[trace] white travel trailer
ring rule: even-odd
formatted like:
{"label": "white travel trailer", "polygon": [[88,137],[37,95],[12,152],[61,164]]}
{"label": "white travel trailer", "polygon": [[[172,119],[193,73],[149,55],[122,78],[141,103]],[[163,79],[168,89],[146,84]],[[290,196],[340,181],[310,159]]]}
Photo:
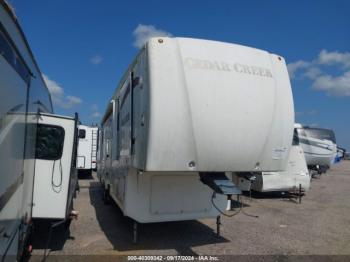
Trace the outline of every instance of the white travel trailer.
{"label": "white travel trailer", "polygon": [[109,104],[102,120],[101,145],[101,166],[98,171],[105,188],[105,195],[108,200],[108,194],[119,206],[125,215],[141,223],[197,219],[219,216],[219,211],[215,208],[226,210],[226,197],[217,193],[223,193],[227,195],[241,193],[234,185],[230,183],[224,172],[237,171],[278,171],[286,168],[293,135],[294,111],[291,88],[285,62],[282,57],[260,50],[233,44],[198,39],[161,37],[150,39],[127,70],[120,82]]}
{"label": "white travel trailer", "polygon": [[97,151],[98,131],[98,127],[92,127],[84,125],[79,125],[78,128],[79,129],[78,134],[79,139],[78,142],[77,165],[77,169],[80,171],[88,171],[91,175],[91,171],[96,169],[97,161]]}
{"label": "white travel trailer", "polygon": [[297,129],[299,139],[301,147],[303,148],[307,165],[311,170],[318,170],[319,172],[323,172],[327,170],[333,163],[337,152],[337,148],[335,136],[333,131],[328,129],[316,128],[309,127],[300,125],[301,124],[295,124],[295,128]]}
{"label": "white travel trailer", "polygon": [[235,183],[239,186],[242,191],[249,191],[251,190],[261,192],[286,191],[301,189],[304,191],[308,191],[310,188],[310,182],[311,178],[307,167],[303,150],[299,144],[297,135],[295,129],[295,134],[293,140],[293,144],[289,154],[288,162],[287,167],[285,171],[275,172],[263,172],[241,173],[234,173],[232,178]]}
{"label": "white travel trailer", "polygon": [[35,166],[32,219],[41,219],[68,220],[73,210],[73,198],[75,194],[77,186],[77,174],[75,164],[76,156],[77,136],[76,134],[78,117],[72,118],[61,116],[41,113],[38,120],[37,131]]}
{"label": "white travel trailer", "polygon": [[[37,170],[35,156],[36,152],[37,130],[39,118],[38,112],[53,114],[51,98],[40,71],[24,35],[10,6],[5,1],[0,0],[0,96],[1,100],[0,107],[0,164],[1,168],[0,175],[0,261],[11,261],[20,260],[26,247],[32,223],[34,184],[39,181],[33,177]],[[39,198],[36,204],[40,204]],[[51,175],[47,173],[48,178]]]}

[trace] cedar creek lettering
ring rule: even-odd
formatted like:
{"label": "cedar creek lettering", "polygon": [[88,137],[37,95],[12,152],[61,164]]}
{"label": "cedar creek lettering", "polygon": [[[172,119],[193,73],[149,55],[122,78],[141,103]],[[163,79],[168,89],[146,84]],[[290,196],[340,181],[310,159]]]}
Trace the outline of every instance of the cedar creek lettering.
{"label": "cedar creek lettering", "polygon": [[270,70],[266,68],[256,66],[252,66],[246,65],[239,63],[233,63],[231,64],[226,62],[218,61],[213,61],[191,58],[185,58],[184,63],[187,67],[188,66],[193,69],[197,69],[214,70],[231,72],[233,71],[237,73],[241,73],[260,76],[263,77],[268,77],[273,78],[272,74]]}

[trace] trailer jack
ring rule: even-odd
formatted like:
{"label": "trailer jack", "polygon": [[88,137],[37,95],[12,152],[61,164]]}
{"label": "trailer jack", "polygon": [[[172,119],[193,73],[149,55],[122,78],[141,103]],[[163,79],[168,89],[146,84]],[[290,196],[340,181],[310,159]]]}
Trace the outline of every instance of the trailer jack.
{"label": "trailer jack", "polygon": [[136,244],[137,244],[138,240],[138,222],[134,220],[133,223],[133,243]]}
{"label": "trailer jack", "polygon": [[220,233],[221,219],[220,215],[219,214],[216,218],[217,233],[217,237],[220,237]]}

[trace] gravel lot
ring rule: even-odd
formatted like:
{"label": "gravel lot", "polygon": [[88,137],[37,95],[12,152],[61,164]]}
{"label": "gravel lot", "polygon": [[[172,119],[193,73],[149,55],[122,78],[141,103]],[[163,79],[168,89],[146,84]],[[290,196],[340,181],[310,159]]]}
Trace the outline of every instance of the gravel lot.
{"label": "gravel lot", "polygon": [[[132,244],[132,221],[122,216],[121,212],[115,204],[104,205],[101,198],[101,188],[95,177],[80,179],[81,190],[74,204],[80,215],[78,220],[73,221],[68,231],[61,227],[55,228],[50,246],[51,250],[50,255],[108,254],[129,255],[223,255],[231,254],[238,255],[288,255],[292,254],[305,255],[350,255],[350,161],[343,161],[335,166],[319,179],[313,179],[311,189],[302,199],[301,205],[279,194],[261,195],[254,195],[251,200],[247,196],[243,197],[246,206],[243,210],[249,214],[259,215],[258,219],[241,213],[231,218],[222,217],[221,237],[216,237],[216,221],[212,219],[194,221],[144,224],[140,226],[140,236],[138,244]],[[33,239],[33,257],[43,254],[48,234],[46,228],[35,232]]]}

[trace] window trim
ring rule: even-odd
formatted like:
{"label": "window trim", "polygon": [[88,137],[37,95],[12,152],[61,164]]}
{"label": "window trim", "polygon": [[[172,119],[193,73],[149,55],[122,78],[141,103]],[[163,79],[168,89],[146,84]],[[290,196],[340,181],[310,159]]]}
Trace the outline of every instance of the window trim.
{"label": "window trim", "polygon": [[[49,124],[39,123],[37,125],[37,130],[36,134],[37,134],[36,138],[35,155],[35,159],[38,160],[49,160],[54,161],[58,160],[62,158],[64,148],[65,140],[65,129],[61,126]],[[38,158],[37,155],[36,151],[37,151],[38,134],[39,126],[42,126],[56,128],[61,129],[63,132],[63,141],[62,146],[58,155],[58,157],[54,158]]]}

